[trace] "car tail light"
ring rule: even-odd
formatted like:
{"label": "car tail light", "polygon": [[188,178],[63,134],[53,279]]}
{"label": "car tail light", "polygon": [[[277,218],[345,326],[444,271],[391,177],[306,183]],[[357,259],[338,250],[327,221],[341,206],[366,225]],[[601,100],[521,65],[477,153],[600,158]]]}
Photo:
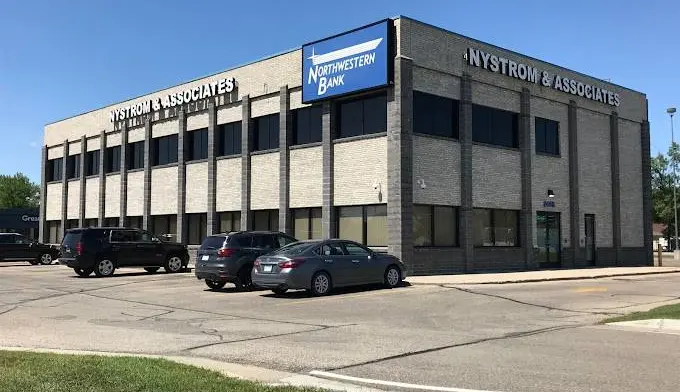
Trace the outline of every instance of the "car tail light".
{"label": "car tail light", "polygon": [[218,250],[217,255],[219,257],[231,257],[234,253],[235,252],[234,249],[224,248]]}
{"label": "car tail light", "polygon": [[78,256],[83,254],[83,246],[81,242],[76,243],[75,249]]}
{"label": "car tail light", "polygon": [[283,269],[286,268],[295,268],[299,266],[304,263],[304,259],[292,259],[290,260],[278,263],[279,268]]}
{"label": "car tail light", "polygon": [[260,259],[256,259],[254,262],[254,266],[257,267],[261,266],[260,265]]}

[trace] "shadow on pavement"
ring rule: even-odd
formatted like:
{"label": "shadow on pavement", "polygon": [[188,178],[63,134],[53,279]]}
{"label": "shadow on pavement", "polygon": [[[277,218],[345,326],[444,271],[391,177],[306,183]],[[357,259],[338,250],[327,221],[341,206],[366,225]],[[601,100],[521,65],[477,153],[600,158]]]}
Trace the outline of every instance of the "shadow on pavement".
{"label": "shadow on pavement", "polygon": [[[402,282],[401,284],[393,289],[389,289],[380,284],[366,285],[335,288],[327,295],[324,297],[340,297],[344,295],[359,293],[364,292],[398,290],[407,288],[413,286],[407,282]],[[305,290],[297,290],[293,291],[289,291],[280,295],[273,293],[262,294],[262,297],[282,299],[282,300],[289,299],[314,298],[312,294]]]}

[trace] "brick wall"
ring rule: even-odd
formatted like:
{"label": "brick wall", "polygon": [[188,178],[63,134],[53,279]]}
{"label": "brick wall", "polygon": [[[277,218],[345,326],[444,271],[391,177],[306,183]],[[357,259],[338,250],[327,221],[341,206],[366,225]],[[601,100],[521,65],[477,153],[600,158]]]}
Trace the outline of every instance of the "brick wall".
{"label": "brick wall", "polygon": [[641,156],[640,137],[640,128],[639,124],[619,119],[620,188],[621,212],[621,243],[623,247],[644,247],[643,227],[641,223],[643,219],[642,192],[642,163],[640,159],[634,159]]}
{"label": "brick wall", "polygon": [[[105,190],[105,217],[120,217],[120,186],[121,182],[119,174],[114,174],[112,175],[108,175],[104,178],[106,178]],[[108,139],[107,141],[107,147],[108,145]]]}
{"label": "brick wall", "polygon": [[258,154],[251,156],[251,210],[270,209],[279,209],[279,152],[273,152],[275,153]]}
{"label": "brick wall", "polygon": [[79,219],[80,209],[80,181],[73,180],[67,183],[68,190],[67,203],[67,219]]}
{"label": "brick wall", "polygon": [[99,210],[99,178],[90,178],[86,180],[86,187],[85,210],[85,218],[88,219],[98,218]]}
{"label": "brick wall", "polygon": [[150,215],[155,215],[176,214],[178,203],[177,199],[178,173],[178,169],[175,165],[171,167],[157,168],[151,170],[151,206]]}
{"label": "brick wall", "polygon": [[472,163],[473,203],[474,207],[488,208],[521,209],[521,186],[520,155],[519,151],[477,145],[473,145],[472,154]]}
{"label": "brick wall", "polygon": [[[127,142],[129,143],[133,143],[137,142],[144,141],[145,135],[145,128],[143,127],[137,127],[139,128],[131,129],[128,132],[128,138]],[[96,139],[92,139],[94,140],[98,140],[98,138]]]}
{"label": "brick wall", "polygon": [[[337,143],[334,144],[334,204],[339,206],[346,205],[356,205],[385,203],[387,199],[387,137],[377,137],[368,139]],[[374,185],[378,185],[379,189],[374,189]],[[380,190],[383,197],[379,196]]]}
{"label": "brick wall", "polygon": [[53,183],[47,185],[47,194],[45,198],[46,208],[46,220],[61,220],[61,205],[62,183]]}
{"label": "brick wall", "polygon": [[290,200],[290,208],[310,207],[311,206],[320,207],[322,203],[322,147],[313,147],[294,149],[290,150],[290,186],[289,190]]}
{"label": "brick wall", "polygon": [[135,171],[127,174],[127,201],[126,205],[127,209],[127,216],[143,216],[144,188],[144,171]]}
{"label": "brick wall", "polygon": [[[177,134],[179,129],[179,124],[177,120],[167,120],[160,122],[154,123],[152,127],[152,138],[156,138],[159,137],[173,134]],[[108,145],[108,139],[107,142]]]}
{"label": "brick wall", "polygon": [[208,126],[208,112],[202,112],[197,114],[187,116],[187,130],[189,131],[198,129],[207,128]]}
{"label": "brick wall", "polygon": [[[460,143],[454,140],[414,135],[413,140],[413,204],[460,205]],[[422,187],[420,181],[424,181],[425,188]]]}
{"label": "brick wall", "polygon": [[240,211],[241,207],[241,157],[236,158],[221,159],[216,162],[216,211]]}
{"label": "brick wall", "polygon": [[199,163],[188,163],[186,166],[186,189],[185,198],[186,202],[185,213],[203,213],[207,211],[208,174],[208,162],[201,162]]}

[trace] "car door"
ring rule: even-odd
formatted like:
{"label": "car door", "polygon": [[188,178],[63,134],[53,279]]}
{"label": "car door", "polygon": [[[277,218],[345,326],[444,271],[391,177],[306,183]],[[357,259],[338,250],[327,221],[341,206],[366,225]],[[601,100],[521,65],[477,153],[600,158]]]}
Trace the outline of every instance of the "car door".
{"label": "car door", "polygon": [[142,266],[162,266],[162,260],[164,255],[159,242],[154,240],[154,236],[147,232],[142,230],[137,230],[135,233],[135,243],[137,263]]}
{"label": "car door", "polygon": [[0,259],[14,259],[14,240],[13,235],[7,234],[0,234]]}
{"label": "car door", "polygon": [[334,287],[345,286],[354,284],[354,275],[353,271],[355,267],[351,260],[346,254],[341,244],[334,242],[328,242],[320,246],[319,255],[323,263],[323,268],[327,270],[331,275],[332,282]]}
{"label": "car door", "polygon": [[14,250],[15,258],[25,260],[31,260],[35,259],[39,256],[39,252],[37,247],[33,247],[28,239],[22,235],[14,235],[15,244],[14,242]]}
{"label": "car door", "polygon": [[135,238],[135,231],[133,230],[120,229],[120,230],[115,229],[111,230],[110,239],[111,250],[117,261],[118,266],[131,266],[138,265],[141,259],[137,256],[137,252]]}
{"label": "car door", "polygon": [[376,283],[377,267],[376,268],[377,262],[369,257],[371,253],[370,251],[357,243],[350,241],[343,241],[342,244],[344,250],[351,262],[353,268],[349,271],[351,275],[351,280],[356,284],[361,284]]}

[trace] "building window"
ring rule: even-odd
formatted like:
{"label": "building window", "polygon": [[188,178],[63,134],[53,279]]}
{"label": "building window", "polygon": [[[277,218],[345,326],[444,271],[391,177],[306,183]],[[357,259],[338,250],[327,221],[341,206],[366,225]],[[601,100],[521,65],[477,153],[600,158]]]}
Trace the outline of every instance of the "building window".
{"label": "building window", "polygon": [[61,243],[61,221],[48,221],[47,223],[48,233],[48,237],[47,241],[51,244],[57,244]]}
{"label": "building window", "polygon": [[120,166],[121,156],[121,146],[116,146],[112,147],[108,147],[106,150],[106,165],[105,169],[106,173],[110,173],[119,172],[121,168]]}
{"label": "building window", "polygon": [[48,165],[47,172],[48,182],[53,181],[61,181],[63,177],[63,158],[57,158],[48,161]]}
{"label": "building window", "polygon": [[480,209],[476,208],[474,211],[474,220],[473,224],[474,230],[474,245],[478,247],[498,246],[509,247],[514,247],[519,246],[518,236],[519,220],[519,211],[515,210],[487,209]]}
{"label": "building window", "polygon": [[413,216],[413,234],[414,246],[454,247],[458,245],[458,211],[456,207],[446,206],[422,205],[414,205]]}
{"label": "building window", "polygon": [[296,110],[293,111],[293,145],[297,145],[318,142],[322,142],[322,107],[317,105]]}
{"label": "building window", "polygon": [[156,166],[174,163],[178,162],[178,135],[174,134],[153,139],[153,166]]}
{"label": "building window", "polygon": [[84,223],[84,227],[98,227],[98,219],[96,218],[88,218],[90,219],[85,219]]}
{"label": "building window", "polygon": [[191,245],[200,245],[207,236],[207,213],[193,213],[186,215],[187,219],[187,231],[188,235],[187,239],[188,241],[187,243]]}
{"label": "building window", "polygon": [[120,223],[119,218],[117,217],[110,217],[104,219],[104,227],[118,227]]}
{"label": "building window", "polygon": [[347,207],[338,207],[337,213],[338,219],[338,234],[339,238],[355,241],[369,246],[378,247],[382,247],[387,246],[387,206],[383,204],[381,205],[355,206]]}
{"label": "building window", "polygon": [[387,106],[386,94],[385,94],[338,103],[338,117],[339,125],[337,137],[341,138],[371,134],[385,132],[387,131]]}
{"label": "building window", "polygon": [[318,208],[307,208],[293,209],[292,212],[293,222],[292,220],[293,228],[293,234],[295,238],[299,240],[316,239],[322,239],[322,233],[321,222],[322,214],[322,210],[319,206]]}
{"label": "building window", "polygon": [[225,156],[241,154],[242,132],[242,122],[239,121],[226,124],[219,125],[217,134],[218,142],[218,156]]}
{"label": "building window", "polygon": [[240,231],[241,221],[241,216],[240,211],[235,211],[231,212],[218,212],[219,226],[219,232],[223,233],[227,233],[235,231]]}
{"label": "building window", "polygon": [[207,159],[208,155],[208,129],[207,128],[188,132],[189,149],[188,156],[188,161]]}
{"label": "building window", "polygon": [[274,209],[272,210],[260,210],[252,211],[252,224],[253,230],[274,231],[279,231],[278,213],[278,209]]}
{"label": "building window", "polygon": [[554,155],[560,155],[559,130],[559,122],[547,119],[536,117],[535,120],[535,148],[537,153],[540,153]]}
{"label": "building window", "polygon": [[459,136],[459,122],[458,118],[459,114],[459,105],[458,101],[451,99],[421,92],[413,91],[413,131],[417,133],[447,137],[457,139]]}
{"label": "building window", "polygon": [[518,117],[517,113],[502,110],[473,104],[472,115],[473,141],[483,143],[508,147],[518,148]]}
{"label": "building window", "polygon": [[126,159],[127,161],[126,165],[128,170],[139,169],[144,168],[144,141],[138,141],[140,142],[129,143],[127,146],[127,154]]}
{"label": "building window", "polygon": [[177,219],[177,215],[156,215],[151,217],[151,224],[150,231],[160,238],[166,240],[176,240]]}
{"label": "building window", "polygon": [[67,179],[79,178],[80,174],[80,154],[76,155],[71,155],[67,157],[67,163],[66,167]]}
{"label": "building window", "polygon": [[143,227],[143,217],[141,216],[131,216],[127,217],[127,223],[128,221],[127,227],[134,228],[142,229]]}
{"label": "building window", "polygon": [[279,148],[279,113],[260,117],[254,119],[254,127],[252,148],[251,151],[260,151]]}
{"label": "building window", "polygon": [[87,152],[86,157],[86,176],[99,175],[100,153],[99,149],[94,151]]}

